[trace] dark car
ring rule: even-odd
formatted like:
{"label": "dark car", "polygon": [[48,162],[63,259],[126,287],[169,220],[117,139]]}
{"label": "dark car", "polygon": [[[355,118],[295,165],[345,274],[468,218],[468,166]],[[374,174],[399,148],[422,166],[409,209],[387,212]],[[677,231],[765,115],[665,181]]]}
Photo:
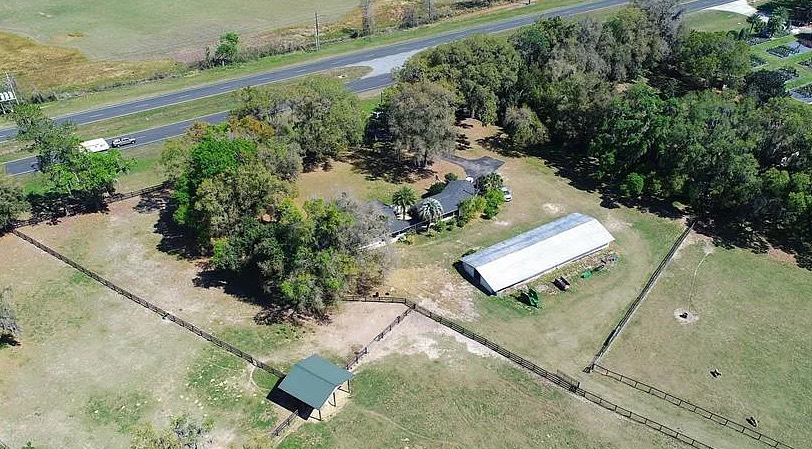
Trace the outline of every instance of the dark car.
{"label": "dark car", "polygon": [[121,146],[131,145],[136,143],[136,139],[132,137],[120,137],[112,140],[111,145],[114,148],[123,147]]}

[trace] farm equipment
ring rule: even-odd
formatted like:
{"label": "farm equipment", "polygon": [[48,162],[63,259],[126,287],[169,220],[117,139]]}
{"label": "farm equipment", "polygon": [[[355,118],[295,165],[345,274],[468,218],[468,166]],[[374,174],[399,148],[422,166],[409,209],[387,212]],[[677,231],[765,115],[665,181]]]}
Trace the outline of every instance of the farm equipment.
{"label": "farm equipment", "polygon": [[561,277],[556,278],[553,282],[554,285],[562,291],[567,291],[570,287],[570,283],[565,277],[561,276]]}
{"label": "farm equipment", "polygon": [[541,308],[541,303],[538,292],[534,289],[532,287],[528,287],[526,291],[524,290],[520,291],[518,295],[518,299],[522,302],[536,308]]}

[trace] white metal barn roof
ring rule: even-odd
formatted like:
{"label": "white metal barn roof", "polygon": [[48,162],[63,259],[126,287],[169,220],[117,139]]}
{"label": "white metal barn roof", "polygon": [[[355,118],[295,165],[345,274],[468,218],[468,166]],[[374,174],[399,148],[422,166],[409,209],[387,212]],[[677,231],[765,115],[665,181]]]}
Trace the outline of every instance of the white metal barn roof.
{"label": "white metal barn roof", "polygon": [[484,289],[492,294],[533,278],[606,247],[615,239],[595,218],[578,213],[574,213],[469,255],[461,259],[462,267],[467,274]]}

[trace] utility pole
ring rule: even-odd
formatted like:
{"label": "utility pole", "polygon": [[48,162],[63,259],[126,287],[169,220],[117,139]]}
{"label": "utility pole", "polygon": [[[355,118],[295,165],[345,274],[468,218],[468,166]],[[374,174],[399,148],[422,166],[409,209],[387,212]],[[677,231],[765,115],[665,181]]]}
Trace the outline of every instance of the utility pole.
{"label": "utility pole", "polygon": [[315,12],[315,47],[316,51],[320,51],[320,32],[318,16],[318,12],[316,10]]}

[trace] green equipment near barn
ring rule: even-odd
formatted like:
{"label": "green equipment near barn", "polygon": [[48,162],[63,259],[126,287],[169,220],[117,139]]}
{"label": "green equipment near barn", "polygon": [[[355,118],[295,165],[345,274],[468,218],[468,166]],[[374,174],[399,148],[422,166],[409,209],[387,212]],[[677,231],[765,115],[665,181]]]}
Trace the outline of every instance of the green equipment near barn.
{"label": "green equipment near barn", "polygon": [[538,292],[534,289],[532,287],[528,287],[526,291],[523,290],[519,292],[518,299],[522,302],[527,304],[533,307],[541,308],[541,303]]}

